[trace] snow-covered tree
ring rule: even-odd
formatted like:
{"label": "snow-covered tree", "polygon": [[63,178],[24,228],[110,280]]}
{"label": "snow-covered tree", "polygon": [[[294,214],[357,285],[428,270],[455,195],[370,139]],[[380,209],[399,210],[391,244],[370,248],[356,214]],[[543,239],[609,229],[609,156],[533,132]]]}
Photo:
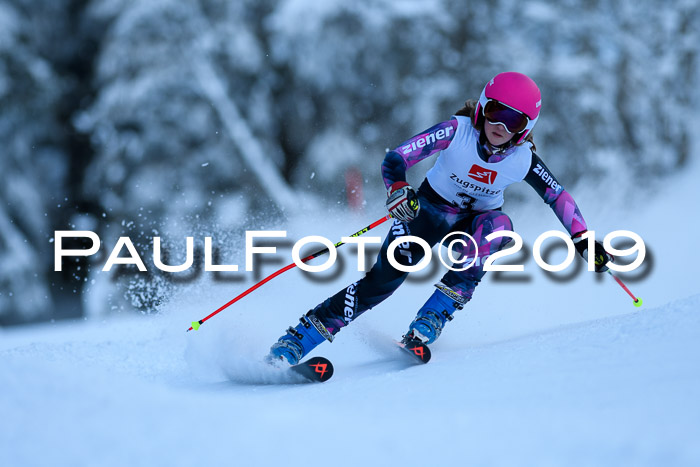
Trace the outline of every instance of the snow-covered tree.
{"label": "snow-covered tree", "polygon": [[685,166],[698,153],[691,137],[698,132],[700,16],[695,1],[567,0],[552,3],[509,0],[458,3],[442,0],[420,2],[268,0],[64,0],[0,0],[0,140],[3,144],[0,220],[0,315],[28,316],[52,308],[51,297],[65,299],[72,308],[84,294],[95,309],[125,283],[141,308],[147,309],[169,285],[162,277],[150,276],[134,281],[125,267],[118,282],[86,261],[70,262],[64,275],[54,273],[49,239],[57,228],[94,228],[109,249],[120,235],[130,235],[149,256],[154,234],[179,240],[186,234],[234,234],[251,227],[264,228],[302,214],[305,207],[345,204],[354,183],[365,192],[368,203],[381,204],[384,197],[379,168],[385,149],[452,115],[467,99],[477,98],[485,82],[499,71],[514,70],[532,75],[543,91],[543,113],[534,134],[539,151],[567,188],[588,176],[601,182],[622,177],[646,185]]}
{"label": "snow-covered tree", "polygon": [[[67,157],[62,148],[64,141],[59,115],[62,94],[66,89],[66,83],[47,56],[50,33],[39,12],[55,11],[46,1],[10,2],[2,1],[0,5],[0,139],[2,143],[0,197],[0,322],[14,322],[29,318],[52,316],[54,304],[49,286],[53,264],[49,240],[52,236],[51,224],[61,216],[57,213],[65,204],[64,182],[68,167]],[[59,15],[55,20],[55,28],[61,23]]]}

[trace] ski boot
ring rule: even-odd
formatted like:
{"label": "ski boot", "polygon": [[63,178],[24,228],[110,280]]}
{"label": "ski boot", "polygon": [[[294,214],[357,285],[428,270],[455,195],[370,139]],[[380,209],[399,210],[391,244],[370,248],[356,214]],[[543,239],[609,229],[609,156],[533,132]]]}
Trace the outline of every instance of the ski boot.
{"label": "ski boot", "polygon": [[291,365],[295,365],[313,349],[325,340],[332,342],[333,336],[320,321],[320,320],[310,312],[300,318],[300,323],[295,328],[289,327],[285,335],[279,338],[278,342],[272,345],[270,352],[266,359],[270,363],[285,361]]}
{"label": "ski boot", "polygon": [[437,289],[421,308],[418,312],[402,342],[407,343],[413,340],[418,340],[424,344],[431,344],[439,337],[443,328],[447,321],[451,321],[453,318],[452,314],[457,310],[462,309],[468,299],[458,294],[443,284],[439,283],[435,285]]}

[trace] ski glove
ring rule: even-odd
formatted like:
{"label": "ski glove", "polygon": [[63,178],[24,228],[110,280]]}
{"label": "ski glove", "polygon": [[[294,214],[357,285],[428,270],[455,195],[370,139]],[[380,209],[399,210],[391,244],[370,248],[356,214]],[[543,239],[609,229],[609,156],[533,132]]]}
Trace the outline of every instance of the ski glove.
{"label": "ski glove", "polygon": [[419,201],[415,190],[406,182],[401,181],[392,184],[388,191],[388,198],[386,202],[386,207],[391,216],[395,219],[405,222],[410,222],[417,217],[420,209]]}
{"label": "ski glove", "polygon": [[[594,241],[594,256],[593,254],[595,268],[595,272],[601,273],[608,271],[607,262],[614,262],[614,257],[605,250],[603,244],[597,241]],[[579,254],[587,261],[588,257],[587,251],[588,247],[588,239],[581,238],[588,231],[586,230],[576,234],[572,237],[575,247]]]}

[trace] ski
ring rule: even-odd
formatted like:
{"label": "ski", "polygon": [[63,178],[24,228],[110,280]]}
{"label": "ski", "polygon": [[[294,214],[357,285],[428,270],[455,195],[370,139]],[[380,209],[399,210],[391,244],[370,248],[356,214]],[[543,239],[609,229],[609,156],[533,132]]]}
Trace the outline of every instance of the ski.
{"label": "ski", "polygon": [[427,345],[416,339],[404,339],[404,340],[396,342],[399,347],[412,357],[413,360],[419,363],[428,363],[431,357],[431,353],[429,348]]}
{"label": "ski", "polygon": [[332,376],[334,371],[332,363],[327,359],[323,357],[313,357],[305,361],[289,367],[290,370],[302,376],[310,382],[324,382],[329,380]]}

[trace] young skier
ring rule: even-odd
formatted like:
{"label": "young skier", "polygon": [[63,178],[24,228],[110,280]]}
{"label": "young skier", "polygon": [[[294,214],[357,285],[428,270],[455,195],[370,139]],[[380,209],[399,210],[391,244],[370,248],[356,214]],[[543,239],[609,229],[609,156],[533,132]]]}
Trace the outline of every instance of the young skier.
{"label": "young skier", "polygon": [[[450,120],[440,123],[413,137],[386,154],[382,166],[382,173],[388,192],[386,206],[394,221],[373,267],[363,278],[322,302],[300,318],[300,324],[288,330],[271,348],[268,359],[296,364],[324,340],[332,341],[334,335],[364,312],[388,298],[402,283],[408,274],[392,267],[387,258],[387,247],[395,238],[408,235],[420,237],[433,246],[451,232],[466,232],[475,239],[478,251],[469,240],[461,253],[469,265],[473,257],[484,258],[504,248],[511,241],[507,236],[488,242],[485,238],[493,232],[512,229],[511,220],[501,209],[505,187],[525,180],[552,209],[572,238],[578,252],[586,259],[587,241],[580,237],[587,231],[587,226],[573,198],[559,183],[535,152],[532,131],[540,115],[541,101],[540,90],[532,79],[521,73],[505,72],[497,75],[485,85],[478,102],[469,101]],[[485,274],[482,261],[476,261],[473,266],[463,271],[450,270],[443,277],[409,326],[403,342],[416,339],[428,344],[437,339],[447,321],[472,298],[475,288]],[[420,161],[438,152],[442,152],[416,192],[406,181],[406,170]],[[425,254],[419,244],[411,243],[395,250],[394,258],[401,265],[416,265]],[[613,259],[599,242],[595,242],[595,268],[599,273],[607,270],[606,264]]]}

